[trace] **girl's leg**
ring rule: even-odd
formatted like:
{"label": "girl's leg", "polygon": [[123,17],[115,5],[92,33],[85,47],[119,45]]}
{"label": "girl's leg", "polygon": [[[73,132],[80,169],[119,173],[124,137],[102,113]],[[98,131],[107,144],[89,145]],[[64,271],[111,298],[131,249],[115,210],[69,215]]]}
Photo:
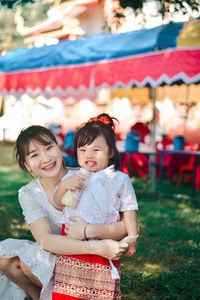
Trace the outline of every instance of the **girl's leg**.
{"label": "girl's leg", "polygon": [[[20,262],[20,259],[17,257],[7,259],[5,258],[0,257],[0,271],[4,273],[4,274],[8,279],[12,281],[24,290],[33,300],[37,300],[40,298],[41,284],[37,278],[31,274],[32,278],[30,279],[27,277],[28,273],[28,267]],[[25,275],[24,271],[26,271],[27,275]],[[31,273],[30,269],[29,272]]]}

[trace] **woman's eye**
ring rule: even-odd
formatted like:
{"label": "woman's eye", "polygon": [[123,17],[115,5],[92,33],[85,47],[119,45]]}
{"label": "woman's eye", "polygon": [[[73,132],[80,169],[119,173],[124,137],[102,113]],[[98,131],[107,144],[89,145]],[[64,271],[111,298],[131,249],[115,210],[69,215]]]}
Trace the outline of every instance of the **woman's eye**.
{"label": "woman's eye", "polygon": [[37,157],[38,154],[34,154],[30,157],[33,158]]}

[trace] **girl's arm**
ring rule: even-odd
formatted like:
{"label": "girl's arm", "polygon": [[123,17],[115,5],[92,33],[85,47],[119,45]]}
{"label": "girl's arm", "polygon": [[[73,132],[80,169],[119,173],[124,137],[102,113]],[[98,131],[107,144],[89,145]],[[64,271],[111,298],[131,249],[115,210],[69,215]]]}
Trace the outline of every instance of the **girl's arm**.
{"label": "girl's arm", "polygon": [[[138,220],[137,215],[137,211],[135,210],[130,210],[132,211],[127,211],[123,212],[123,215],[124,221],[128,235],[128,236],[138,236],[139,234]],[[136,237],[134,241],[129,244],[129,248],[127,254],[126,252],[126,256],[130,257],[131,256],[136,252],[136,243],[137,237]]]}
{"label": "girl's arm", "polygon": [[121,255],[126,249],[128,245],[127,243],[119,243],[115,241],[111,240],[97,241],[83,241],[71,239],[66,238],[66,236],[56,235],[52,233],[51,227],[48,221],[47,217],[43,217],[34,222],[30,224],[30,229],[35,239],[40,245],[43,249],[52,253],[64,255],[83,254],[96,254],[111,259],[119,259]]}
{"label": "girl's arm", "polygon": [[62,202],[62,199],[66,191],[70,189],[71,190],[75,190],[83,187],[84,183],[85,180],[81,177],[76,175],[74,175],[65,179],[60,183],[55,192],[54,195],[53,206],[55,203],[55,208],[58,209],[58,207],[65,207]]}
{"label": "girl's arm", "polygon": [[[85,239],[85,235],[87,239],[109,239],[118,240],[118,241],[125,237],[127,233],[126,227],[123,219],[120,221],[116,223],[104,224],[87,224],[82,218],[78,217],[72,217],[69,219],[75,223],[71,224],[65,224],[66,232],[71,238],[78,239],[80,240]],[[84,232],[85,229],[85,233]]]}

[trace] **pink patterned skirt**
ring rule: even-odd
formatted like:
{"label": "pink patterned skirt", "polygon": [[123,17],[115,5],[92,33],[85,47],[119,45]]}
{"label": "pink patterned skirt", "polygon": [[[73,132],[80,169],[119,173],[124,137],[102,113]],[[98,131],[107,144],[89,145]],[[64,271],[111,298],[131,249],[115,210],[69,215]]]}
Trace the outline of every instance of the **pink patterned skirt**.
{"label": "pink patterned skirt", "polygon": [[[113,280],[111,276],[111,266],[109,260],[100,256],[96,255],[57,255],[56,260],[56,264],[54,274],[54,287],[53,291],[52,300],[77,299],[85,299],[98,300],[102,299],[109,300],[117,300],[121,299],[120,283],[120,279]],[[120,261],[116,259],[113,263],[117,269],[119,274],[121,273]],[[64,236],[64,230],[63,233]]]}

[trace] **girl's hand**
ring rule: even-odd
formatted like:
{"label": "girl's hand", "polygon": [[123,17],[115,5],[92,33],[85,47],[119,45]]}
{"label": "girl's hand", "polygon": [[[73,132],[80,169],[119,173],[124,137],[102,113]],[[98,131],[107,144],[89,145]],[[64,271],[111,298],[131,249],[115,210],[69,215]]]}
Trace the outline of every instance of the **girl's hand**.
{"label": "girl's hand", "polygon": [[79,217],[70,217],[69,220],[74,222],[75,223],[71,224],[66,223],[65,226],[65,233],[71,237],[71,238],[79,240],[84,240],[84,228],[87,224],[87,222],[83,219]]}
{"label": "girl's hand", "polygon": [[130,243],[129,244],[128,250],[126,254],[124,255],[127,257],[129,257],[135,254],[137,249],[137,245],[136,247],[137,243],[136,240]]}
{"label": "girl's hand", "polygon": [[74,176],[71,176],[63,180],[61,183],[62,188],[66,189],[67,190],[72,190],[81,189],[83,186],[85,182],[85,179],[77,175],[72,175]]}
{"label": "girl's hand", "polygon": [[97,248],[94,254],[97,254],[102,256],[108,259],[116,260],[120,259],[120,258],[123,253],[128,247],[128,243],[124,242],[120,243],[116,241],[110,240],[100,240],[102,241],[92,242],[97,244]]}

